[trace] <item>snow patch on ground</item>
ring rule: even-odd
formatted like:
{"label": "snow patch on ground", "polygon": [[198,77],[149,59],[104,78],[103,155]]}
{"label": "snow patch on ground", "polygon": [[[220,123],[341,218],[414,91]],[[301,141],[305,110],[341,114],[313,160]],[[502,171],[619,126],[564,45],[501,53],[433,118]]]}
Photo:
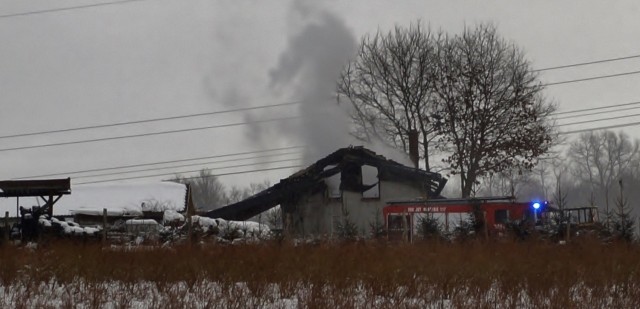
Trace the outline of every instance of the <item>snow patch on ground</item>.
{"label": "snow patch on ground", "polygon": [[62,221],[54,217],[50,220],[43,216],[40,216],[39,222],[41,225],[46,227],[59,226],[61,227],[64,234],[69,235],[77,235],[75,236],[84,235],[95,235],[103,229],[99,227],[83,227],[74,222]]}
{"label": "snow patch on ground", "polygon": [[185,217],[181,214],[174,210],[169,209],[164,211],[163,218],[163,223],[166,224],[177,222],[183,222],[185,221]]}
{"label": "snow patch on ground", "polygon": [[[407,287],[400,286],[393,290],[382,293],[357,282],[350,286],[336,286],[327,284],[319,287],[309,283],[291,283],[285,288],[273,283],[266,283],[259,289],[251,288],[247,282],[220,282],[205,280],[200,280],[193,282],[164,282],[160,284],[149,281],[90,281],[77,278],[69,282],[60,282],[52,278],[48,281],[38,282],[25,278],[15,280],[8,284],[0,284],[0,308],[41,308],[46,307],[101,308],[164,308],[168,307],[185,308],[304,308],[315,307],[338,308],[471,308],[481,307],[502,308],[519,308],[554,307],[553,296],[555,292],[551,289],[539,294],[528,294],[525,289],[515,295],[503,293],[502,288],[497,284],[493,284],[486,292],[476,293],[477,287],[461,285],[451,287],[449,295],[444,297],[439,287],[424,287],[418,294]],[[638,300],[630,296],[635,294],[620,295],[620,286],[610,285],[591,287],[578,283],[570,290],[569,306],[601,308],[637,308]]]}
{"label": "snow patch on ground", "polygon": [[200,216],[192,216],[192,221],[194,226],[198,226],[206,233],[217,228],[217,232],[223,237],[232,233],[237,233],[239,238],[265,238],[269,236],[271,231],[267,225],[251,221],[235,221],[220,219],[221,218],[215,219]]}

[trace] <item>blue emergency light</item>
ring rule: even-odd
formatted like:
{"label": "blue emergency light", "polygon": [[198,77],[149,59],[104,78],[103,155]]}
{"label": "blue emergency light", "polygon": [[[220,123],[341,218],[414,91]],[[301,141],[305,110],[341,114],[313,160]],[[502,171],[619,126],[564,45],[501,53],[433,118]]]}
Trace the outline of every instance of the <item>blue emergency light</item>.
{"label": "blue emergency light", "polygon": [[534,202],[532,205],[532,207],[536,210],[538,210],[541,206],[542,205],[538,202]]}

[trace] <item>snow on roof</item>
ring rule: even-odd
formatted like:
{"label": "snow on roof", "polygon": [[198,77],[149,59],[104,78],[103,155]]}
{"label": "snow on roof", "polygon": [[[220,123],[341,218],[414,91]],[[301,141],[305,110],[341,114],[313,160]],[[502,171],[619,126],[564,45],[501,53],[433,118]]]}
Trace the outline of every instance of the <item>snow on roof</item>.
{"label": "snow on roof", "polygon": [[[185,207],[186,195],[186,185],[172,182],[154,182],[152,183],[110,184],[98,184],[72,185],[71,194],[63,196],[53,207],[53,216],[66,216],[77,214],[102,215],[104,207],[109,215],[141,215],[143,210],[163,212],[165,210],[183,211]],[[34,199],[20,198],[20,205],[28,208],[32,206],[42,205],[42,201],[38,201]],[[11,214],[15,213],[15,198],[9,202],[7,198],[2,205],[7,207]],[[13,207],[9,206],[12,202]]]}

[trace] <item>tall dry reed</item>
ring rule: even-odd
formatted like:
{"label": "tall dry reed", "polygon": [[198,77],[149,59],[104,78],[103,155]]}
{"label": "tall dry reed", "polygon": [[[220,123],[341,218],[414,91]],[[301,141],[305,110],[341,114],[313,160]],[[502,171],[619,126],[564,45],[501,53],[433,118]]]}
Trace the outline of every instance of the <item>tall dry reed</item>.
{"label": "tall dry reed", "polygon": [[235,246],[180,246],[165,248],[126,249],[58,242],[32,249],[6,246],[0,250],[0,284],[3,288],[4,303],[17,307],[67,307],[80,302],[91,308],[99,308],[108,304],[112,307],[129,307],[138,305],[182,308],[186,307],[274,307],[334,308],[339,307],[467,307],[484,308],[507,307],[630,307],[640,307],[640,246],[624,244],[605,244],[587,240],[564,245],[536,242],[470,242],[463,244],[420,243],[415,244],[360,243],[299,245],[269,243]]}

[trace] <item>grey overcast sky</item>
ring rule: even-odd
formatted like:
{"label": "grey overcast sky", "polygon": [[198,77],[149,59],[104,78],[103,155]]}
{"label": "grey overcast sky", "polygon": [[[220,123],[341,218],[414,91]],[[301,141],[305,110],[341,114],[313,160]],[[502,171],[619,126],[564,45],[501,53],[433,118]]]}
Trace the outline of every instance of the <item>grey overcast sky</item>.
{"label": "grey overcast sky", "polygon": [[[636,1],[313,1],[260,1],[158,0],[120,1],[116,4],[12,16],[16,14],[103,3],[91,0],[5,0],[0,2],[0,136],[200,113],[303,100],[300,105],[87,130],[0,139],[0,178],[5,179],[211,156],[298,145],[315,145],[316,157],[352,142],[339,134],[344,128],[343,110],[327,97],[339,68],[350,55],[362,35],[420,20],[431,27],[453,34],[460,32],[464,26],[482,22],[493,22],[503,37],[514,42],[525,51],[534,68],[543,68],[640,54],[640,3]],[[545,95],[558,103],[560,111],[597,107],[640,101],[640,74],[546,87]],[[541,72],[541,81],[551,83],[640,70],[640,57],[622,61]],[[272,122],[96,142],[13,150],[17,148],[261,120],[294,116],[303,117]],[[224,183],[239,185],[270,179],[272,183],[290,174],[295,168],[276,171],[225,176]],[[74,183],[193,170],[217,164],[99,177],[77,177],[119,171],[115,170],[71,175]],[[215,174],[302,164],[292,161],[214,170]],[[561,127],[562,131],[640,121],[640,116],[605,122]],[[562,123],[639,113],[631,110],[558,121]],[[636,138],[639,125],[620,128]],[[264,161],[279,161],[300,156],[292,155],[260,159]],[[168,178],[159,176],[129,180],[138,182]],[[226,165],[244,165],[255,161],[233,161]],[[181,163],[215,161],[219,158]]]}

